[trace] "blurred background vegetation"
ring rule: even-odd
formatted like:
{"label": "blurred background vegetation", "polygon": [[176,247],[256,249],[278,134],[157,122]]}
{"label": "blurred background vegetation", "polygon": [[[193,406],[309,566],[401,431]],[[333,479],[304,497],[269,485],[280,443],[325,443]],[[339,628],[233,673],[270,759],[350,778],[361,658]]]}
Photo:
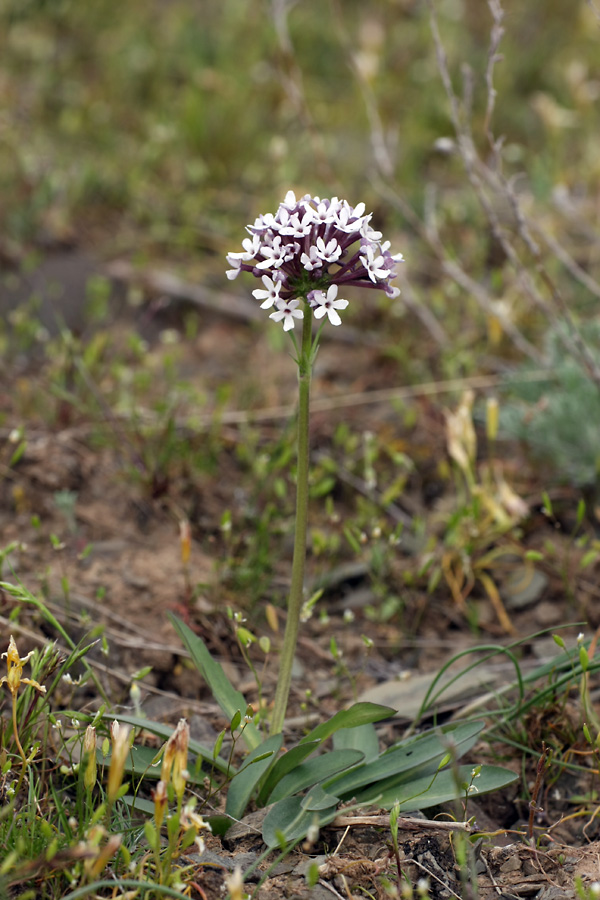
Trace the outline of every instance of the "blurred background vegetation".
{"label": "blurred background vegetation", "polygon": [[[324,195],[338,194],[377,209],[380,226],[393,215],[383,196],[373,188],[372,122],[364,101],[366,91],[378,113],[390,163],[387,174],[419,210],[430,182],[446,188],[465,183],[461,165],[454,155],[436,152],[436,141],[453,134],[430,31],[428,4],[422,0],[299,0],[147,0],[93,0],[4,0],[0,6],[0,219],[3,243],[88,241],[107,254],[126,251],[173,256],[221,253],[255,214],[275,207],[288,188]],[[526,167],[536,197],[547,201],[557,184],[577,192],[598,190],[600,161],[597,151],[599,22],[587,1],[506,0],[505,37],[495,79],[500,98],[494,122],[495,133],[505,135],[508,162],[517,170]],[[485,69],[491,19],[485,0],[440,0],[436,3],[442,35],[459,92],[461,64],[468,63],[477,75],[472,115],[475,135],[485,111]]]}
{"label": "blurred background vegetation", "polygon": [[[93,0],[1,0],[0,11],[0,266],[33,268],[41,257],[59,249],[90,252],[98,263],[123,258],[141,270],[162,266],[214,291],[233,290],[248,300],[251,286],[225,282],[225,252],[237,249],[247,221],[276,207],[288,189],[364,202],[395,249],[405,252],[399,301],[378,297],[352,307],[348,321],[381,343],[383,381],[399,384],[503,370],[518,363],[556,365],[546,350],[566,307],[579,323],[595,317],[600,290],[598,133],[600,14],[592,0],[504,0],[503,38],[492,76],[497,96],[491,124],[495,138],[502,137],[502,169],[541,248],[537,257],[519,229],[507,191],[492,180],[484,185],[485,199],[523,264],[516,267],[495,232],[461,158],[432,29],[433,8],[463,124],[482,165],[498,171],[485,125],[490,92],[486,80],[495,0],[188,0]],[[564,300],[562,309],[538,270],[542,262]],[[520,413],[504,420],[521,438],[526,430]],[[89,283],[85,295],[103,295],[102,281]],[[596,452],[589,451],[585,479],[596,470]],[[542,422],[541,445],[550,427]]]}

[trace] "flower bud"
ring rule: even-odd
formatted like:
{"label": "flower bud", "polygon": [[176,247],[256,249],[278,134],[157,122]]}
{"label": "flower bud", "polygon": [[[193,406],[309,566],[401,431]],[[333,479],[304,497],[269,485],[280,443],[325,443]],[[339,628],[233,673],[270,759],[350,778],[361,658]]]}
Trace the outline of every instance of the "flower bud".
{"label": "flower bud", "polygon": [[236,866],[233,872],[225,877],[225,884],[230,896],[231,900],[243,900],[244,895],[243,884],[244,884],[242,872],[240,867]]}
{"label": "flower bud", "polygon": [[493,443],[497,439],[499,420],[499,405],[496,397],[488,397],[486,407],[486,435],[489,442]]}
{"label": "flower bud", "polygon": [[97,766],[96,751],[97,741],[96,730],[94,726],[88,725],[85,732],[83,742],[84,774],[83,779],[86,790],[91,791],[96,784]]}
{"label": "flower bud", "polygon": [[94,879],[98,878],[110,860],[116,853],[121,845],[123,836],[120,834],[115,834],[109,836],[104,846],[100,848],[96,857],[91,862],[87,869],[90,879]]}
{"label": "flower bud", "polygon": [[167,806],[167,792],[166,783],[160,779],[156,787],[152,792],[152,797],[154,804],[156,826],[158,830],[161,828]]}
{"label": "flower bud", "polygon": [[112,749],[111,761],[109,769],[107,789],[107,797],[109,805],[113,804],[117,798],[118,792],[122,783],[125,764],[127,756],[130,750],[130,729],[121,725],[115,720],[111,725]]}
{"label": "flower bud", "polygon": [[476,457],[477,448],[475,431],[472,419],[472,410],[474,399],[474,392],[470,390],[464,392],[456,413],[446,411],[446,429],[448,453],[467,477],[471,476]]}
{"label": "flower bud", "polygon": [[191,547],[191,534],[190,523],[186,519],[182,519],[179,524],[180,526],[180,537],[181,557],[182,563],[185,567],[189,562]]}
{"label": "flower bud", "polygon": [[185,788],[185,784],[188,777],[187,762],[189,739],[189,727],[187,721],[181,718],[175,730],[168,740],[164,752],[161,773],[161,780],[167,784],[171,781],[177,797],[181,800]]}

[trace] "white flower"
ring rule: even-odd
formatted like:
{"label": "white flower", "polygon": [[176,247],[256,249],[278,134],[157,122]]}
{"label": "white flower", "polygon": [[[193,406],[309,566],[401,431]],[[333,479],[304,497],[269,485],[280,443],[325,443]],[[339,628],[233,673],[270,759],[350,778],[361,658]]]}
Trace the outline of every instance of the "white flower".
{"label": "white flower", "polygon": [[271,267],[278,268],[285,262],[293,258],[299,247],[296,243],[290,245],[283,243],[280,234],[274,238],[271,246],[265,245],[261,246],[260,252],[264,258],[256,266],[257,270]]}
{"label": "white flower", "polygon": [[344,299],[336,299],[338,290],[336,283],[329,286],[326,296],[321,290],[314,291],[312,295],[312,302],[314,305],[314,312],[315,318],[321,319],[326,313],[331,324],[338,327],[341,323],[341,319],[337,311],[339,309],[345,309],[348,305],[348,301]]}
{"label": "white flower", "polygon": [[231,259],[232,254],[227,255],[227,260],[234,268],[230,269],[226,271],[226,276],[228,280],[234,280],[240,274],[241,270],[241,260],[237,259]]}
{"label": "white flower", "polygon": [[277,308],[276,312],[270,314],[270,318],[277,322],[283,321],[283,325],[284,331],[290,331],[294,326],[294,319],[303,319],[303,311],[297,308],[299,303],[299,299],[293,299],[288,301],[278,300],[276,303]]}
{"label": "white flower", "polygon": [[262,275],[262,280],[266,290],[262,289],[256,289],[251,292],[256,299],[264,301],[259,308],[266,309],[271,308],[278,299],[279,301],[279,294],[282,282],[273,280],[266,275]]}
{"label": "white flower", "polygon": [[365,207],[364,203],[360,203],[354,210],[346,201],[342,201],[341,207],[337,210],[336,223],[337,227],[346,233],[359,232],[362,223],[361,216],[364,211]]}
{"label": "white flower", "polygon": [[326,245],[322,237],[317,237],[316,246],[317,255],[325,262],[336,262],[342,254],[342,248],[333,237]]}
{"label": "white flower", "polygon": [[277,229],[278,225],[273,214],[270,213],[262,215],[256,218],[254,224],[250,226],[247,226],[247,230],[251,233],[261,233],[266,231],[269,229]]}
{"label": "white flower", "polygon": [[313,220],[312,209],[310,206],[300,220],[299,213],[294,213],[289,219],[288,223],[280,228],[280,234],[285,235],[289,235],[295,237],[304,237],[311,233]]}
{"label": "white flower", "polygon": [[364,265],[372,282],[376,282],[387,278],[389,274],[385,258],[382,256],[375,257],[375,248],[371,245],[367,244],[361,248],[360,253],[364,258]]}
{"label": "white flower", "polygon": [[302,253],[301,259],[301,263],[304,269],[311,272],[313,269],[322,267],[322,260],[319,256],[316,246],[311,246],[309,250],[309,254]]}
{"label": "white flower", "polygon": [[389,253],[389,249],[391,245],[391,241],[386,241],[381,244],[381,252],[394,262],[400,262],[404,261],[403,253],[399,253],[393,254]]}
{"label": "white flower", "polygon": [[319,201],[318,198],[314,198],[314,202],[317,203],[317,207],[314,213],[314,221],[315,221],[321,224],[331,224],[335,222],[335,215],[336,209],[333,205],[333,201]]}
{"label": "white flower", "polygon": [[260,246],[260,237],[256,234],[251,238],[253,239],[247,238],[242,241],[242,245],[245,251],[241,252],[230,253],[227,255],[227,259],[233,266],[234,260],[247,261],[255,258],[256,255]]}
{"label": "white flower", "polygon": [[362,219],[360,229],[359,228],[360,234],[370,242],[376,242],[380,241],[382,237],[382,233],[372,228],[369,223],[371,218],[371,213]]}
{"label": "white flower", "polygon": [[288,209],[293,210],[297,205],[297,203],[294,191],[290,190],[286,194],[285,198],[281,206],[285,207]]}
{"label": "white flower", "polygon": [[260,238],[258,234],[254,234],[252,238],[247,238],[242,241],[243,252],[239,252],[229,253],[226,258],[232,268],[225,273],[229,280],[234,280],[239,274],[241,270],[241,266],[243,262],[247,262],[255,258],[260,247]]}

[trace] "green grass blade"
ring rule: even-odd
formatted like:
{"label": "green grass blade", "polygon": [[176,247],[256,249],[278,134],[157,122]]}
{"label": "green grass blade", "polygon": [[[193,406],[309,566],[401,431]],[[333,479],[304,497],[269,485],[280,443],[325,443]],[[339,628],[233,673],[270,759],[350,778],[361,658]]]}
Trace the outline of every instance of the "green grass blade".
{"label": "green grass blade", "polygon": [[[207,683],[215,700],[230,722],[234,715],[240,709],[243,715],[248,705],[242,694],[232,686],[219,663],[213,659],[201,638],[197,635],[184,623],[171,613],[166,613],[189,652],[195,665]],[[249,750],[254,750],[261,742],[262,738],[259,731],[252,723],[248,723],[242,733],[242,737]]]}

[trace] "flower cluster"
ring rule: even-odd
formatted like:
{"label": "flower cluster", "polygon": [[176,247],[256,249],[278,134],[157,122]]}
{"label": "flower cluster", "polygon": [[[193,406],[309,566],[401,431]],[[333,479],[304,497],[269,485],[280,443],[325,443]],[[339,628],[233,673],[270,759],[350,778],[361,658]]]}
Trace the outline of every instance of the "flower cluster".
{"label": "flower cluster", "polygon": [[262,279],[264,287],[252,292],[263,309],[274,309],[269,318],[282,323],[285,331],[292,329],[296,320],[304,317],[302,302],[308,304],[317,319],[327,316],[332,326],[341,324],[339,312],[348,306],[348,301],[338,297],[338,289],[354,286],[381,289],[390,297],[396,297],[400,291],[389,283],[396,276],[395,263],[403,259],[402,254],[391,254],[389,242],[382,242],[382,234],[370,226],[371,214],[364,214],[365,206],[362,202],[353,208],[345,201],[337,198],[323,199],[306,195],[299,200],[289,191],[276,214],[261,215],[246,229],[251,236],[242,242],[243,252],[229,253],[226,259],[232,268],[226,272],[229,279],[234,279],[244,270]]}

